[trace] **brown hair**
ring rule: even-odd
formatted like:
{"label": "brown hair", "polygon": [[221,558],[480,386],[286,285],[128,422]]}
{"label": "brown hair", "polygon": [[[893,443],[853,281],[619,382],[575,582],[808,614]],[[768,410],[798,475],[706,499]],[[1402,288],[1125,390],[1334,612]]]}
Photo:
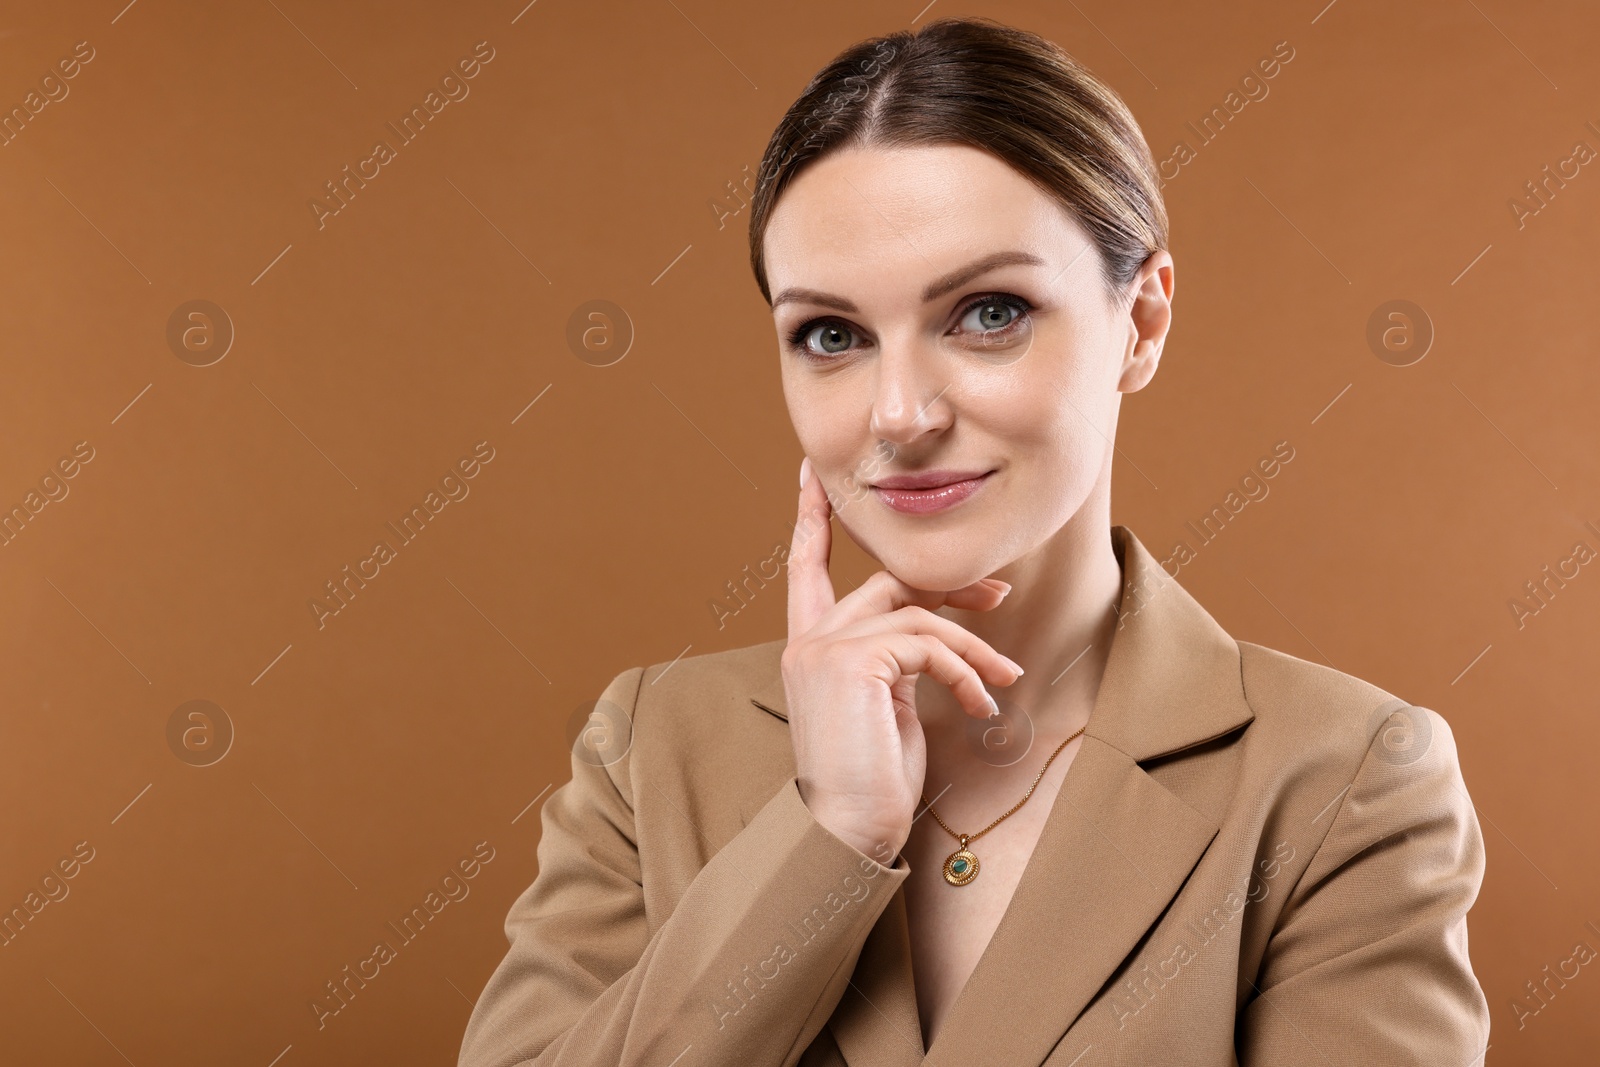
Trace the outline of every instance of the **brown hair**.
{"label": "brown hair", "polygon": [[1120,97],[1061,48],[1036,34],[978,16],[939,19],[914,32],[905,30],[866,40],[843,51],[813,77],[774,130],[759,167],[750,216],[751,264],[762,295],[771,304],[762,248],[764,234],[778,197],[803,168],[839,148],[957,144],[978,148],[1000,158],[1057,200],[1083,225],[1102,256],[1104,282],[1114,302],[1152,252],[1167,248],[1168,224],[1155,163],[1136,121]]}

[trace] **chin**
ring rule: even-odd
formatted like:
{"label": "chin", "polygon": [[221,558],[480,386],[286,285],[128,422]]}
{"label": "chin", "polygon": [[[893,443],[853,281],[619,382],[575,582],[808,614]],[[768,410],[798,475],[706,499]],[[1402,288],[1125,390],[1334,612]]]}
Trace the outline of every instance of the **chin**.
{"label": "chin", "polygon": [[845,525],[845,531],[856,545],[898,579],[917,589],[931,591],[951,591],[962,588],[988,576],[1005,563],[1004,559],[992,558],[992,552],[978,550],[964,543],[965,537],[920,537],[915,545],[903,535],[878,532],[878,536],[865,536]]}
{"label": "chin", "polygon": [[887,564],[885,568],[897,578],[913,588],[926,591],[948,592],[963,588],[987,576],[982,569],[955,570],[948,567],[927,568],[903,567]]}

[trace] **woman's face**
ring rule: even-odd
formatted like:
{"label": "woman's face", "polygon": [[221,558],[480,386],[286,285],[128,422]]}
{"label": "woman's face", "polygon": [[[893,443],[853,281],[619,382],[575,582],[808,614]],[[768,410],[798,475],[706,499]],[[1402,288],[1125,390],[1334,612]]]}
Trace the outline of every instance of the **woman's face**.
{"label": "woman's face", "polygon": [[[998,158],[965,145],[838,151],[807,167],[783,193],[768,224],[764,247],[788,410],[799,439],[850,537],[891,572],[916,588],[946,590],[962,587],[1031,552],[1062,528],[1103,480],[1109,493],[1110,457],[1121,393],[1141,389],[1155,371],[1170,315],[1171,259],[1164,251],[1153,255],[1128,289],[1130,303],[1114,308],[1103,286],[1099,251],[1065,209]],[[933,472],[984,477],[951,490],[893,494],[874,488],[893,476]]]}

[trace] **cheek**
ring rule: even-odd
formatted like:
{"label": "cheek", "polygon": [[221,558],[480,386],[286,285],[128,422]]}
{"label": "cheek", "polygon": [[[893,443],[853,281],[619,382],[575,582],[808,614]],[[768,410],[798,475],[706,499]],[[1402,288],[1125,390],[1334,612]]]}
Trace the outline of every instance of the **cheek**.
{"label": "cheek", "polygon": [[1098,479],[1115,428],[1108,426],[1104,398],[1081,384],[1057,380],[1027,382],[1027,387],[1011,396],[990,425],[1021,475],[1014,486],[1027,502],[1024,506],[1056,516],[1061,509],[1076,510]]}
{"label": "cheek", "polygon": [[1095,337],[1066,337],[1053,358],[1035,363],[1021,386],[1025,393],[1015,398],[1018,434],[1026,434],[1035,446],[1057,451],[1056,465],[1068,468],[1086,468],[1096,473],[1115,433],[1118,394],[1116,386],[1117,359],[1106,356],[1108,349],[1094,345]]}
{"label": "cheek", "polygon": [[837,391],[830,392],[796,380],[786,373],[783,382],[784,397],[791,423],[804,453],[826,474],[854,462],[867,416],[853,414],[853,409]]}
{"label": "cheek", "polygon": [[982,424],[984,435],[998,442],[1017,460],[1039,455],[1040,450],[1054,447],[1077,419],[1067,401],[1059,376],[1049,372],[1013,373],[1003,380],[990,380],[967,390],[965,410],[958,413],[958,420],[964,414],[968,421]]}
{"label": "cheek", "polygon": [[1081,416],[1070,410],[1056,427],[1052,440],[1041,447],[1048,478],[1058,492],[1077,498],[1085,494],[1098,475],[1108,444]]}

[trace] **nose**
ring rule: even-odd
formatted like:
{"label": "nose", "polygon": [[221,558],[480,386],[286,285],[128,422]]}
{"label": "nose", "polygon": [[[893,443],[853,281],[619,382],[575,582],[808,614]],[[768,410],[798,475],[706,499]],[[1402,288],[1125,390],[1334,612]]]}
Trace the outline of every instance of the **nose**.
{"label": "nose", "polygon": [[953,411],[949,395],[953,382],[938,371],[939,360],[913,342],[883,342],[875,368],[870,428],[874,437],[902,446],[943,431],[950,425]]}

